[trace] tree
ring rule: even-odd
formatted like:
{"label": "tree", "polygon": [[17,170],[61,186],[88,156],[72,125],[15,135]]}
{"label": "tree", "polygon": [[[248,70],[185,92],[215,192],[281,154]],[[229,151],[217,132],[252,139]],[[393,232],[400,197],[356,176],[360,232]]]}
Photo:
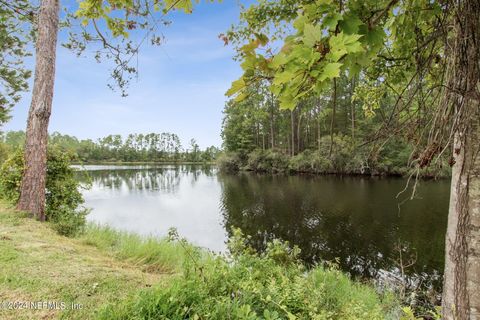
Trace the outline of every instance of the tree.
{"label": "tree", "polygon": [[196,162],[200,160],[199,155],[199,150],[200,152],[199,146],[194,138],[193,137],[190,141],[190,148],[189,161],[191,161]]}
{"label": "tree", "polygon": [[4,136],[3,141],[9,146],[13,148],[18,148],[23,146],[25,142],[25,132],[23,131],[8,131]]}
{"label": "tree", "polygon": [[[241,25],[227,34],[227,40],[237,43],[248,43],[238,48],[245,74],[233,84],[227,95],[237,95],[236,100],[240,101],[248,97],[248,89],[252,84],[264,79],[271,80],[270,90],[277,96],[281,108],[294,110],[304,98],[324,94],[341,76],[358,77],[364,82],[375,84],[367,87],[357,86],[355,93],[362,97],[364,112],[382,111],[378,94],[385,90],[395,96],[390,114],[382,114],[383,124],[371,141],[393,136],[407,129],[415,149],[410,160],[416,171],[428,166],[451,148],[453,169],[451,198],[446,245],[446,261],[443,307],[444,319],[477,319],[480,315],[480,181],[479,137],[480,89],[479,85],[480,37],[480,3],[476,0],[451,0],[443,2],[419,0],[404,2],[395,0],[381,1],[298,1],[281,0],[263,2],[244,11]],[[283,46],[278,51],[268,48],[257,49],[268,45],[268,34],[274,40],[283,39]],[[284,24],[293,26],[293,34],[285,34]],[[278,27],[272,31],[270,21]]]}
{"label": "tree", "polygon": [[445,91],[440,111],[447,112],[454,120],[453,163],[450,205],[446,238],[446,258],[444,278],[443,310],[445,319],[473,319],[480,318],[480,65],[480,20],[478,16],[480,9],[480,2],[472,0],[454,1],[454,32],[449,42],[447,75],[446,80],[447,90]]}
{"label": "tree", "polygon": [[0,91],[0,125],[9,120],[9,111],[20,98],[19,92],[28,90],[28,85],[27,81],[31,74],[30,70],[25,67],[23,63],[24,58],[30,55],[26,47],[32,36],[27,26],[34,16],[34,9],[28,0],[18,0],[14,2],[0,0],[0,83],[2,87],[2,91]]}
{"label": "tree", "polygon": [[17,208],[29,212],[34,215],[41,221],[45,221],[45,195],[47,152],[48,126],[51,110],[54,88],[56,49],[59,18],[59,0],[41,0],[40,9],[38,20],[38,27],[36,45],[36,53],[35,76],[31,104],[27,124],[25,150],[25,168],[22,179],[20,196],[18,201]]}
{"label": "tree", "polygon": [[[90,42],[96,42],[101,44],[101,48],[96,51],[95,58],[99,61],[102,57],[112,59],[116,65],[112,72],[112,77],[124,96],[126,86],[131,75],[137,72],[136,68],[132,66],[132,57],[137,54],[141,45],[147,36],[151,36],[151,43],[160,44],[160,38],[153,34],[164,15],[174,8],[190,13],[192,9],[192,0],[186,0],[145,1],[115,0],[100,1],[94,0],[82,0],[79,5],[79,10],[74,13],[67,13],[67,25],[72,26],[71,19],[81,19],[81,30],[78,32],[70,31],[70,41],[64,45],[81,55]],[[28,211],[42,221],[45,221],[45,196],[46,160],[49,120],[51,112],[55,74],[55,58],[59,19],[60,0],[41,0],[37,24],[35,79],[26,133],[25,156],[25,170],[22,179],[20,197],[16,208]],[[130,31],[138,28],[149,30],[137,46],[127,39]],[[164,11],[159,20],[152,14],[160,10]],[[102,20],[109,34],[104,34],[101,27]],[[19,11],[13,10],[9,15],[14,15]],[[91,28],[87,29],[90,22]]]}

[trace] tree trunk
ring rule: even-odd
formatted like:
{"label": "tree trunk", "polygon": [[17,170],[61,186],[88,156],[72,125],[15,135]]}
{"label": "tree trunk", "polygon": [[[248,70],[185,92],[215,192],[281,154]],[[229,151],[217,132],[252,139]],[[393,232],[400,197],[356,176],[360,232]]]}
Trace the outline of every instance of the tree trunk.
{"label": "tree trunk", "polygon": [[262,150],[265,151],[266,147],[265,138],[265,134],[263,128],[262,129]]}
{"label": "tree trunk", "polygon": [[299,114],[297,118],[297,133],[296,137],[297,141],[297,151],[299,154],[302,150],[301,131],[301,126],[302,116],[303,116],[299,111]]}
{"label": "tree trunk", "polygon": [[352,102],[352,99],[355,89],[356,82],[354,77],[352,80],[352,85],[350,95],[351,114],[351,134],[353,143],[355,149],[355,120],[356,122],[355,115],[355,104],[356,103]]}
{"label": "tree trunk", "polygon": [[318,119],[317,122],[317,146],[319,152],[321,149],[321,126],[320,119]]}
{"label": "tree trunk", "polygon": [[329,158],[331,158],[333,149],[334,142],[334,138],[335,120],[336,116],[337,98],[337,91],[336,78],[334,78],[333,81],[332,103],[332,114],[330,128],[330,134],[331,140],[329,152]]}
{"label": "tree trunk", "polygon": [[36,59],[34,83],[31,103],[27,125],[25,148],[25,168],[21,184],[20,196],[17,208],[29,212],[41,221],[45,221],[45,194],[48,127],[51,110],[54,87],[55,70],[56,48],[58,30],[59,12],[59,0],[42,0],[40,6],[40,12],[38,18],[38,31],[36,45]]}
{"label": "tree trunk", "polygon": [[476,124],[472,125],[466,133],[456,135],[454,144],[455,162],[452,173],[450,204],[446,240],[446,259],[444,277],[444,292],[443,301],[444,319],[480,319],[480,166],[479,143],[480,139],[478,115],[477,114]]}
{"label": "tree trunk", "polygon": [[457,121],[453,150],[454,163],[452,177],[450,203],[446,239],[446,257],[444,279],[444,289],[442,306],[444,319],[480,319],[480,131],[480,22],[478,16],[480,9],[480,1],[476,0],[455,1],[455,22],[454,37],[449,54],[449,67],[447,77],[447,88],[446,101],[452,103],[455,111],[454,117]]}
{"label": "tree trunk", "polygon": [[274,98],[273,94],[270,94],[270,132],[271,144],[271,148],[274,149],[275,147],[275,141],[274,122],[274,113],[275,105]]}
{"label": "tree trunk", "polygon": [[294,111],[293,109],[290,113],[291,117],[290,116],[291,124],[291,155],[294,156],[295,154],[296,143],[295,142],[295,116]]}
{"label": "tree trunk", "polygon": [[320,100],[321,102],[320,98],[317,98],[317,110],[316,114],[317,126],[317,137],[318,137],[317,141],[317,145],[319,152],[321,148],[321,118],[320,113],[321,111]]}

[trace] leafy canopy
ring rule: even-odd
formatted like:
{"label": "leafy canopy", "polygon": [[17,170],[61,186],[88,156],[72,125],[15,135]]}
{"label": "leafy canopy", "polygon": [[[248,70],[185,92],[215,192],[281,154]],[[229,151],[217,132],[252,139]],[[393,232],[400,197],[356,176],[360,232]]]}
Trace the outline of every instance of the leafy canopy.
{"label": "leafy canopy", "polygon": [[[366,70],[375,78],[404,85],[407,73],[413,73],[424,53],[430,50],[438,53],[439,47],[435,42],[427,39],[422,47],[417,48],[416,56],[412,55],[412,48],[420,36],[424,37],[433,33],[442,11],[439,3],[421,0],[406,2],[394,0],[384,1],[347,1],[317,0],[301,2],[296,6],[296,14],[292,10],[292,4],[287,1],[261,1],[259,5],[248,8],[243,27],[231,30],[228,35],[231,39],[239,41],[248,39],[248,43],[238,48],[244,72],[243,76],[233,83],[227,95],[236,97],[237,101],[243,100],[247,93],[246,87],[256,82],[266,79],[270,81],[270,90],[278,97],[281,108],[293,110],[304,97],[321,94],[325,89],[330,87],[332,80],[338,78],[343,74],[353,77]],[[269,43],[268,32],[277,40],[278,31],[271,32],[271,26],[265,17],[251,14],[263,10],[268,2],[271,6],[275,3],[284,9],[270,12],[275,25],[280,25],[280,19],[289,25],[291,32],[283,38],[281,47],[277,50],[267,47],[276,43]],[[399,65],[392,63],[400,60],[404,62],[401,69],[388,70]]]}
{"label": "leafy canopy", "polygon": [[33,34],[28,26],[33,16],[33,8],[28,0],[18,0],[16,1],[0,1],[0,100],[0,125],[6,122],[9,118],[9,110],[20,100],[20,93],[28,89],[27,79],[31,76],[31,71],[26,68],[23,63],[25,58],[31,55],[27,49],[27,44],[32,38]]}

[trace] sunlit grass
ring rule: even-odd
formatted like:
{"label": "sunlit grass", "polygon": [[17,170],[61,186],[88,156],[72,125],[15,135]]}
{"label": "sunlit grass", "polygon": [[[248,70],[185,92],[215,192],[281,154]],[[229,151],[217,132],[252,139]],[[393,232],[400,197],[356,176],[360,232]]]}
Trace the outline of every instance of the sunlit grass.
{"label": "sunlit grass", "polygon": [[318,266],[311,270],[304,269],[300,264],[286,264],[276,262],[283,253],[283,247],[273,247],[273,257],[257,255],[246,252],[232,260],[216,256],[182,241],[170,241],[160,238],[140,236],[93,224],[88,225],[84,234],[76,238],[69,238],[59,235],[47,224],[38,222],[0,203],[0,301],[60,301],[82,305],[82,309],[50,310],[0,310],[0,319],[38,319],[42,318],[93,319],[100,317],[106,319],[156,319],[155,315],[170,314],[172,319],[183,319],[180,315],[190,310],[192,314],[215,314],[219,318],[243,319],[240,314],[246,312],[262,317],[270,313],[277,314],[282,318],[293,312],[299,314],[318,314],[332,319],[340,317],[347,319],[384,319],[399,311],[394,298],[386,296],[379,296],[372,286],[353,281],[347,275],[336,269]]}
{"label": "sunlit grass", "polygon": [[0,319],[51,319],[55,318],[74,319],[94,319],[99,309],[110,303],[119,303],[141,289],[164,283],[170,277],[158,272],[146,272],[135,263],[113,257],[107,250],[106,245],[103,249],[84,244],[83,239],[73,239],[58,235],[48,224],[38,222],[14,210],[4,203],[0,203],[0,301],[17,301],[21,302],[40,301],[52,301],[81,304],[83,308],[76,310],[21,309],[13,310],[0,310]]}
{"label": "sunlit grass", "polygon": [[150,272],[170,273],[179,272],[184,261],[185,257],[185,248],[186,244],[180,244],[177,242],[171,242],[164,238],[144,237],[131,233],[115,230],[107,226],[102,226],[94,224],[87,225],[86,231],[79,239],[84,243],[96,247],[101,250],[120,259],[126,260],[137,265]]}

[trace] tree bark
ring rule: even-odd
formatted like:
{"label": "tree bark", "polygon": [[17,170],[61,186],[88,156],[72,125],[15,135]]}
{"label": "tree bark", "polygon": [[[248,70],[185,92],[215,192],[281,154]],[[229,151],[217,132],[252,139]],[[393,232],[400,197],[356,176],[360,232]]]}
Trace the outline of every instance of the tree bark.
{"label": "tree bark", "polygon": [[321,126],[320,119],[318,119],[317,122],[317,148],[319,152],[321,149]]}
{"label": "tree bark", "polygon": [[356,84],[355,77],[352,80],[350,96],[351,114],[351,134],[353,143],[355,149],[355,120],[356,122],[355,115],[356,117],[355,110],[355,103],[351,101],[354,93]]}
{"label": "tree bark", "polygon": [[275,147],[275,139],[274,120],[274,113],[275,105],[274,96],[272,92],[270,95],[270,131],[271,145],[271,149],[274,149]]}
{"label": "tree bark", "polygon": [[51,111],[54,88],[55,71],[56,49],[58,31],[59,11],[59,0],[41,0],[40,10],[38,18],[38,30],[36,44],[36,59],[34,83],[31,103],[27,125],[24,158],[25,156],[25,168],[21,184],[20,196],[17,208],[29,212],[41,221],[45,221],[45,195],[48,127]]}
{"label": "tree bark", "polygon": [[480,0],[460,0],[455,2],[454,27],[454,36],[449,53],[449,67],[447,75],[447,86],[446,101],[453,103],[454,117],[456,121],[453,151],[454,163],[452,175],[450,203],[446,239],[446,257],[444,277],[444,287],[442,307],[444,319],[480,319],[480,131],[480,22],[478,16],[480,9]]}
{"label": "tree bark", "polygon": [[456,135],[454,144],[455,162],[452,172],[451,194],[446,239],[446,259],[444,277],[444,284],[443,307],[444,319],[480,319],[480,166],[479,143],[480,139],[478,115],[477,116],[476,123],[469,127],[468,131]]}
{"label": "tree bark", "polygon": [[297,133],[296,137],[297,141],[297,151],[299,154],[302,150],[302,142],[301,137],[302,139],[301,132],[301,125],[302,117],[303,115],[299,112],[298,111],[297,124]]}
{"label": "tree bark", "polygon": [[319,152],[321,149],[321,118],[320,113],[321,111],[320,98],[317,98],[317,110],[316,114],[317,126],[317,145]]}
{"label": "tree bark", "polygon": [[291,127],[291,156],[294,156],[296,152],[295,150],[296,146],[295,139],[295,114],[293,109],[290,113]]}
{"label": "tree bark", "polygon": [[262,150],[264,151],[266,150],[265,135],[263,128],[262,129]]}
{"label": "tree bark", "polygon": [[331,139],[329,153],[329,158],[331,158],[333,149],[334,141],[335,120],[336,116],[337,98],[337,89],[336,78],[334,78],[333,81],[332,103],[332,114],[330,126],[330,135]]}

